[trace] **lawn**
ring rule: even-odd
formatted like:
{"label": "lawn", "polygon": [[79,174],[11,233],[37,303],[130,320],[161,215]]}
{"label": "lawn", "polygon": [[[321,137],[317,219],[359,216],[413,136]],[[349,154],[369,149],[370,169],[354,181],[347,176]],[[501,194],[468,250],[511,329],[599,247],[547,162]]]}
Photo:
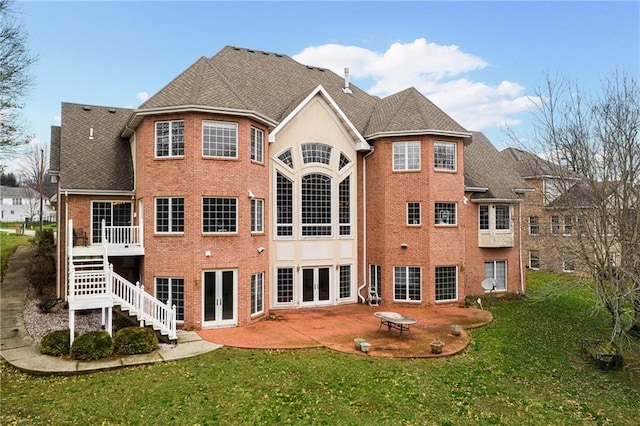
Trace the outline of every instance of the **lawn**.
{"label": "lawn", "polygon": [[[485,298],[484,304],[496,317],[488,326],[472,331],[472,344],[463,355],[448,358],[403,360],[341,354],[327,349],[270,351],[223,348],[201,356],[176,362],[68,377],[30,377],[1,362],[1,425],[35,425],[40,424],[71,425],[125,425],[314,424],[475,425],[479,424],[526,425],[636,425],[640,416],[640,362],[637,349],[625,358],[625,369],[605,374],[580,357],[581,338],[608,337],[607,323],[601,314],[592,312],[592,295],[546,274],[530,273],[529,295],[525,299],[499,300]],[[564,287],[568,291],[549,291]]]}

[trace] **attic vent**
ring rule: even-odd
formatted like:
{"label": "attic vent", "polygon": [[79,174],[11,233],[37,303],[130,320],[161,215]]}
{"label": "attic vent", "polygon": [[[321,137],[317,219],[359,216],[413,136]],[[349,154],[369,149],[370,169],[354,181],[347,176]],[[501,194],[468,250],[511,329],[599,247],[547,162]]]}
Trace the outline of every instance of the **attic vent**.
{"label": "attic vent", "polygon": [[251,49],[247,49],[247,52],[254,53],[255,53],[255,51]]}
{"label": "attic vent", "polygon": [[232,47],[233,49],[238,51],[241,50],[239,47],[234,47],[236,46]]}
{"label": "attic vent", "polygon": [[264,52],[263,50],[262,54],[267,55],[269,55],[269,52]]}
{"label": "attic vent", "polygon": [[94,129],[95,128],[91,127],[89,133],[89,139],[92,140],[94,139]]}
{"label": "attic vent", "polygon": [[83,105],[83,110],[86,111],[90,111],[91,109],[91,107],[86,105],[84,107]]}
{"label": "attic vent", "polygon": [[276,53],[275,55],[278,57],[283,57],[283,55],[281,54]]}
{"label": "attic vent", "polygon": [[344,83],[343,92],[348,94],[352,94],[353,93],[349,87],[349,69],[350,68],[346,67],[344,69]]}
{"label": "attic vent", "polygon": [[108,112],[110,113],[114,113],[116,112],[115,108],[108,108]]}

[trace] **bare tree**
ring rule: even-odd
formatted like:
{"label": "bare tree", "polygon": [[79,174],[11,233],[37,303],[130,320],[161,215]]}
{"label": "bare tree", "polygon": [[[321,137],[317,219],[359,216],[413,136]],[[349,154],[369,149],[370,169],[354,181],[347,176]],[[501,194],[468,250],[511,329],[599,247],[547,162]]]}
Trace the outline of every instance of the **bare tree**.
{"label": "bare tree", "polygon": [[39,213],[39,218],[40,230],[42,230],[43,223],[44,195],[44,181],[47,169],[46,168],[48,153],[47,149],[36,145],[32,145],[23,158],[24,162],[20,167],[20,173],[22,185],[33,193],[38,194],[38,200],[39,206],[37,210]]}
{"label": "bare tree", "polygon": [[586,273],[599,300],[611,315],[613,328],[611,340],[619,343],[628,331],[640,332],[640,88],[637,80],[623,72],[617,72],[602,82],[601,91],[589,98],[582,88],[568,83],[566,79],[553,79],[547,76],[544,86],[536,92],[534,150],[544,153],[546,158],[566,170],[566,174],[558,179],[559,198],[549,205],[574,221],[573,239],[562,239],[562,251],[571,251],[581,265],[580,270]]}
{"label": "bare tree", "polygon": [[14,6],[14,0],[0,0],[0,148],[3,155],[11,153],[18,147],[28,142],[30,138],[26,132],[26,128],[20,116],[20,112],[23,106],[23,100],[33,83],[33,76],[29,73],[37,58],[30,54],[27,48],[27,34],[16,18],[16,10]]}

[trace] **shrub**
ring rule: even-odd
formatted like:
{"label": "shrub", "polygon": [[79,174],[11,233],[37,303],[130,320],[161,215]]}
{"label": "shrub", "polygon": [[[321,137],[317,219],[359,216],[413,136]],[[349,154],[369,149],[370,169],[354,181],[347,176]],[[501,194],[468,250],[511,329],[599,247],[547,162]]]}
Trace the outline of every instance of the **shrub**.
{"label": "shrub", "polygon": [[60,299],[46,295],[41,298],[41,299],[37,305],[37,306],[41,313],[45,313],[46,314],[50,313],[53,308],[59,303]]}
{"label": "shrub", "polygon": [[153,330],[147,328],[137,327],[127,327],[120,330],[115,334],[114,341],[114,350],[123,355],[143,354],[152,352],[157,349],[158,343],[157,337]]}
{"label": "shrub", "polygon": [[113,354],[114,345],[113,340],[109,334],[105,331],[92,331],[81,335],[75,339],[70,349],[70,353],[72,358],[80,360],[96,360],[102,358],[108,357]]}
{"label": "shrub", "polygon": [[32,256],[31,260],[25,269],[25,275],[27,279],[39,295],[43,295],[46,287],[55,283],[55,277],[56,271],[54,258],[47,255],[37,255]]}
{"label": "shrub", "polygon": [[70,353],[70,348],[69,344],[70,338],[70,330],[68,329],[53,331],[45,335],[40,342],[39,347],[40,353],[48,355],[57,356],[66,355]]}

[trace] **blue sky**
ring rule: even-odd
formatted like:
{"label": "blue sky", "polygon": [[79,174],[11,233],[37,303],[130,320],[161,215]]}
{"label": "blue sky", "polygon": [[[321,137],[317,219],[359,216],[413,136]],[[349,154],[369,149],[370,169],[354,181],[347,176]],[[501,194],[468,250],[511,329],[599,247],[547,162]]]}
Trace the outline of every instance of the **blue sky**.
{"label": "blue sky", "polygon": [[458,1],[442,2],[305,2],[299,1],[277,2],[161,2],[157,1],[65,2],[45,2],[20,1],[21,19],[28,33],[30,50],[40,58],[33,70],[37,82],[26,102],[25,117],[35,137],[34,143],[49,144],[50,126],[59,124],[61,101],[134,108],[202,56],[212,56],[227,44],[286,54],[303,63],[330,68],[340,74],[345,67],[350,67],[351,83],[381,97],[413,85],[468,130],[482,130],[499,150],[510,144],[502,128],[508,122],[524,140],[530,132],[530,97],[544,82],[544,74],[561,75],[579,83],[587,92],[596,91],[602,78],[619,69],[640,76],[640,2],[554,2]]}

